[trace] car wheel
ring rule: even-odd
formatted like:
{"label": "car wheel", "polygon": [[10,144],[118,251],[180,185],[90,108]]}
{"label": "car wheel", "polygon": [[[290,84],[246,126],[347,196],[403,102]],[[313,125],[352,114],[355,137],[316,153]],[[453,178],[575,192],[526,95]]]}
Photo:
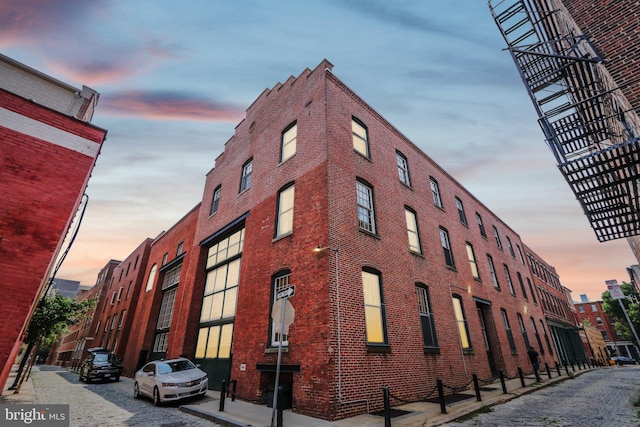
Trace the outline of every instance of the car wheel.
{"label": "car wheel", "polygon": [[134,389],[133,396],[135,399],[139,399],[141,397],[139,389],[139,385],[136,381],[134,384]]}
{"label": "car wheel", "polygon": [[161,400],[159,391],[157,387],[154,387],[153,394],[153,402],[155,406],[161,406],[162,403]]}
{"label": "car wheel", "polygon": [[120,380],[120,376],[117,376],[114,378],[115,382],[119,382]]}

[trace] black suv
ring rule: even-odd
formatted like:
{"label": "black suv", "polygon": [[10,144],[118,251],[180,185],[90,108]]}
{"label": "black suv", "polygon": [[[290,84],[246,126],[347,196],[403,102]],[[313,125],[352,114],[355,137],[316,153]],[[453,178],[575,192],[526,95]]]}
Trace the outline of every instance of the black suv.
{"label": "black suv", "polygon": [[100,348],[92,348],[88,350],[89,354],[80,367],[79,380],[89,382],[96,379],[108,380],[112,379],[118,382],[123,369],[122,361],[112,352],[107,349],[98,347]]}

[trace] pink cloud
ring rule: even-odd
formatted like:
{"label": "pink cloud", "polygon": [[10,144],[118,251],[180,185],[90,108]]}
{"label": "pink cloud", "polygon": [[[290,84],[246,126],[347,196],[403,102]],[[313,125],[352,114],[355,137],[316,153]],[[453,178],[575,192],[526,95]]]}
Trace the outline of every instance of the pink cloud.
{"label": "pink cloud", "polygon": [[74,62],[61,62],[47,61],[47,67],[54,72],[63,76],[68,79],[92,86],[116,81],[124,79],[140,73],[140,69],[134,62],[114,61],[112,62],[102,59],[89,62],[78,61]]}
{"label": "pink cloud", "polygon": [[232,122],[238,121],[244,117],[244,110],[234,106],[209,100],[188,96],[182,93],[161,91],[159,92],[129,91],[104,96],[100,102],[100,110],[112,115],[125,116],[136,116],[154,120],[168,119],[177,120]]}

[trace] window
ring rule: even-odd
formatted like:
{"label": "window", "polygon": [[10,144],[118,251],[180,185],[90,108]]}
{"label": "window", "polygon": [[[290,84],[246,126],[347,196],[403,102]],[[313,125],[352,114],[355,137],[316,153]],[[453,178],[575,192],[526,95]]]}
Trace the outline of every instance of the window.
{"label": "window", "polygon": [[517,243],[516,246],[519,256],[520,260],[522,264],[525,264],[525,262],[521,248]]}
{"label": "window", "polygon": [[438,183],[434,178],[430,177],[430,183],[434,204],[434,205],[440,208],[443,208],[439,187]]}
{"label": "window", "polygon": [[603,322],[600,316],[596,316],[596,324],[599,325],[603,325]]}
{"label": "window", "polygon": [[456,197],[455,196],[455,201],[461,223],[466,226],[468,225],[466,215],[463,204],[460,198]]}
{"label": "window", "polygon": [[445,260],[446,265],[451,268],[455,268],[454,260],[453,255],[451,248],[448,231],[441,227],[440,230],[440,234],[441,242],[443,249]]}
{"label": "window", "polygon": [[157,323],[156,329],[168,329],[170,326],[174,308],[174,304],[178,287],[173,288],[164,292]]}
{"label": "window", "polygon": [[296,151],[297,129],[297,122],[295,122],[286,127],[282,134],[281,147],[281,153],[280,162],[283,162],[295,155]]}
{"label": "window", "polygon": [[373,189],[359,180],[356,182],[357,198],[358,212],[359,228],[372,233],[376,233],[373,199]]}
{"label": "window", "polygon": [[524,283],[521,275],[518,271],[517,273],[517,277],[521,288],[522,295],[523,293],[524,298],[528,300],[528,298]]}
{"label": "window", "polygon": [[492,226],[494,235],[497,245],[500,250],[503,250],[502,244],[500,238],[499,233],[496,227],[494,226]]}
{"label": "window", "polygon": [[218,211],[221,192],[221,187],[220,185],[214,189],[212,202],[210,211],[210,215],[214,214]]}
{"label": "window", "polygon": [[515,258],[515,254],[514,249],[512,245],[512,243],[509,237],[507,236],[506,238],[508,246],[509,251],[512,257]]}
{"label": "window", "polygon": [[[535,321],[533,317],[531,317],[530,320],[534,334],[538,347],[540,354],[543,355],[545,354],[541,339],[539,334],[537,330]],[[543,329],[543,334],[544,332],[545,334],[545,337],[547,340],[548,345],[548,337],[546,337],[546,334],[544,328],[542,325]]]}
{"label": "window", "polygon": [[535,293],[532,284],[531,280],[528,278],[527,277],[527,282],[534,304],[537,304],[536,294]]}
{"label": "window", "polygon": [[578,306],[578,308],[580,313],[584,313],[585,311],[584,307],[582,305]]}
{"label": "window", "polygon": [[124,287],[120,287],[118,292],[117,301],[121,301],[123,292],[124,291]]}
{"label": "window", "polygon": [[149,270],[149,277],[147,280],[147,286],[144,291],[149,292],[152,288],[153,290],[153,284],[156,280],[156,272],[158,271],[158,267],[155,263],[151,266],[151,270]]}
{"label": "window", "polygon": [[[520,328],[523,339],[525,345],[525,349],[528,350],[530,346],[530,345],[524,322],[521,315],[518,312],[517,317],[518,323]],[[535,328],[535,323],[534,326]]]}
{"label": "window", "polygon": [[481,236],[487,238],[486,233],[481,216],[476,211],[476,218]]}
{"label": "window", "polygon": [[368,132],[366,126],[358,120],[352,117],[352,126],[353,144],[354,150],[368,158],[369,156]]}
{"label": "window", "polygon": [[[272,279],[273,288],[272,307],[275,302],[276,295],[290,285],[290,270],[285,270],[275,275]],[[282,341],[282,346],[288,346],[288,330],[283,330],[282,338],[280,335],[280,327],[276,328],[274,322],[271,322],[271,333],[270,344],[272,347],[280,345],[280,341]]]}
{"label": "window", "polygon": [[407,159],[403,154],[396,150],[396,156],[399,178],[400,182],[409,186],[411,185],[409,172]]}
{"label": "window", "polygon": [[239,278],[240,266],[240,258],[236,259],[228,263],[223,264],[207,272],[200,322],[214,321],[234,317],[235,315]]}
{"label": "window", "polygon": [[421,248],[419,235],[418,230],[417,222],[416,213],[408,208],[405,207],[405,213],[407,228],[409,247],[410,251],[417,253],[421,253]]}
{"label": "window", "polygon": [[509,322],[506,311],[504,309],[500,309],[505,329],[509,343],[511,352],[516,353],[517,351],[514,340],[512,330],[511,330]]}
{"label": "window", "polygon": [[168,259],[168,253],[165,253],[163,256],[162,262],[162,266],[163,266],[167,263]]}
{"label": "window", "polygon": [[249,159],[243,166],[242,171],[240,188],[240,192],[242,192],[250,188],[251,183],[252,167],[252,159]]}
{"label": "window", "polygon": [[466,242],[466,248],[472,274],[473,278],[477,280],[479,280],[480,279],[479,272],[474,252],[473,247],[470,243]]}
{"label": "window", "polygon": [[591,304],[591,311],[594,312],[598,312],[597,305],[595,304]]}
{"label": "window", "polygon": [[468,328],[467,322],[464,311],[461,297],[457,295],[452,296],[452,301],[459,334],[461,342],[461,346],[463,350],[471,350],[471,343]]}
{"label": "window", "polygon": [[416,293],[418,304],[418,308],[421,325],[423,341],[423,346],[426,348],[434,348],[438,347],[435,326],[433,314],[431,310],[428,288],[421,284],[416,284]]}
{"label": "window", "polygon": [[505,264],[503,264],[505,275],[509,290],[512,295],[515,295],[515,290],[513,286],[512,280],[510,274],[510,272],[507,265]]}
{"label": "window", "polygon": [[276,233],[276,237],[287,235],[293,232],[294,197],[295,185],[291,184],[279,192],[278,199],[277,216]]}
{"label": "window", "polygon": [[385,310],[381,293],[381,275],[373,270],[363,269],[362,274],[362,281],[364,300],[366,335],[367,344],[387,344],[387,338],[385,316]]}
{"label": "window", "polygon": [[494,284],[494,287],[500,291],[500,287],[498,279],[492,257],[488,254],[487,255],[487,259],[491,276]]}
{"label": "window", "polygon": [[110,305],[114,305],[116,299],[117,293],[115,292],[113,292],[112,297],[110,303]]}
{"label": "window", "polygon": [[176,252],[176,256],[178,256],[182,254],[183,252],[184,243],[183,241],[179,243],[178,243]]}

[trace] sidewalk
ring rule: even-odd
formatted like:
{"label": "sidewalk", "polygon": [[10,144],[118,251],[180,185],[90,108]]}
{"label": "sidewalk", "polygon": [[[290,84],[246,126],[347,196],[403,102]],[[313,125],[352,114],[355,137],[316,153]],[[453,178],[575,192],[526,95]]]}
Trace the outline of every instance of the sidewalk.
{"label": "sidewalk", "polygon": [[[408,413],[392,418],[390,423],[394,427],[430,427],[444,424],[494,405],[500,404],[570,378],[563,369],[561,377],[553,370],[551,379],[544,373],[542,383],[537,383],[533,375],[524,377],[526,386],[522,387],[520,377],[504,381],[508,394],[504,394],[499,379],[493,383],[481,386],[481,401],[477,401],[474,388],[458,394],[468,395],[467,399],[445,405],[447,414],[442,414],[439,403],[419,402],[392,407],[395,410],[408,411]],[[188,413],[232,427],[261,427],[270,426],[273,409],[263,406],[226,398],[223,412],[219,411],[220,392],[209,391],[208,395],[214,399],[200,404],[183,405],[179,408]],[[386,424],[383,416],[365,414],[342,420],[331,422],[298,414],[289,409],[283,412],[283,427],[381,427]],[[595,369],[608,369],[606,368],[595,368],[580,370],[570,371],[574,377]]]}
{"label": "sidewalk", "polygon": [[[392,407],[393,409],[408,412],[391,419],[391,426],[396,427],[433,427],[448,423],[462,417],[508,401],[570,378],[563,369],[560,377],[556,371],[552,371],[552,379],[542,373],[543,382],[537,383],[532,375],[525,376],[525,388],[518,377],[504,381],[508,394],[504,394],[499,379],[493,383],[481,385],[481,401],[477,401],[474,388],[457,394],[464,399],[446,405],[446,414],[442,414],[439,403],[419,402]],[[211,390],[207,393],[210,398],[200,403],[183,405],[178,408],[187,413],[231,427],[267,427],[271,425],[272,409],[264,405],[253,404],[238,400],[232,402],[230,398],[225,399],[224,411],[219,411],[220,392]],[[372,414],[364,414],[338,421],[327,421],[298,414],[289,409],[283,412],[283,427],[381,427],[385,425],[385,417]],[[0,398],[0,404],[35,404],[37,398],[30,378],[23,383],[19,394],[6,389],[14,382],[17,366],[14,366]],[[571,375],[577,376],[595,369],[612,369],[610,368],[595,368],[580,370],[576,367],[576,371],[570,371]],[[39,366],[33,366],[32,375],[40,374]]]}

